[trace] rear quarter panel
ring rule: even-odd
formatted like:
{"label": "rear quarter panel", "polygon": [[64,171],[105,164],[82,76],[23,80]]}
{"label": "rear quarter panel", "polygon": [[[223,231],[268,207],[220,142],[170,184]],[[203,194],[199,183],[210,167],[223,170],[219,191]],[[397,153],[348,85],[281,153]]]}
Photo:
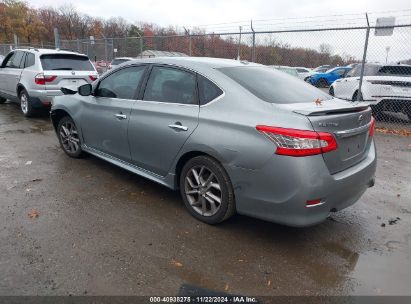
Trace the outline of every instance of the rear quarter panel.
{"label": "rear quarter panel", "polygon": [[176,161],[185,153],[193,151],[200,151],[211,155],[226,167],[235,166],[253,170],[263,167],[266,162],[271,159],[275,151],[275,145],[265,136],[256,130],[256,125],[265,125],[283,127],[291,127],[299,129],[312,129],[311,125],[306,117],[278,108],[273,104],[261,100],[223,74],[216,82],[224,90],[224,96],[206,105],[200,107],[199,124],[182,149]]}

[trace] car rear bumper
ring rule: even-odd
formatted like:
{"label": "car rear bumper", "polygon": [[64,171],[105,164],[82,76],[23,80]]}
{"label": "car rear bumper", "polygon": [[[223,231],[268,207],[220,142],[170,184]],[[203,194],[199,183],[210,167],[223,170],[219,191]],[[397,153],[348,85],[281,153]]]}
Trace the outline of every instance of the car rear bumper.
{"label": "car rear bumper", "polygon": [[30,90],[28,93],[30,97],[30,101],[31,101],[33,107],[39,108],[44,107],[48,108],[52,106],[52,101],[54,97],[63,95],[63,93],[59,90]]}
{"label": "car rear bumper", "polygon": [[[262,168],[258,170],[249,170],[237,167],[228,167],[227,169],[232,180],[236,199],[236,207],[238,213],[282,224],[301,227],[313,225],[321,222],[326,219],[330,212],[341,210],[355,203],[374,182],[376,167],[376,152],[373,142],[366,158],[352,167],[336,174],[331,175],[328,170],[321,155],[297,158],[283,156],[280,170],[277,159],[269,162]],[[322,204],[311,207],[306,206],[306,201],[320,199]]]}

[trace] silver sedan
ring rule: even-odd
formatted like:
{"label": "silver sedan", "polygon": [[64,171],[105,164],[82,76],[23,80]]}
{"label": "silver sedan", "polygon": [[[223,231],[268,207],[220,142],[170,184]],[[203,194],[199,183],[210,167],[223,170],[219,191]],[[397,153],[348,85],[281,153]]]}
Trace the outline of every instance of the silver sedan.
{"label": "silver sedan", "polygon": [[368,106],[336,99],[289,75],[258,64],[224,59],[183,57],[179,58],[159,58],[131,61],[109,72],[92,85],[79,86],[78,91],[64,90],[66,96],[55,97],[51,111],[51,118],[63,151],[71,157],[79,157],[88,153],[175,190],[179,190],[186,207],[195,218],[210,224],[217,224],[231,217],[235,212],[286,225],[307,226],[321,222],[332,212],[340,210],[355,203],[368,188],[373,185],[376,166],[376,154],[373,138],[374,119]]}

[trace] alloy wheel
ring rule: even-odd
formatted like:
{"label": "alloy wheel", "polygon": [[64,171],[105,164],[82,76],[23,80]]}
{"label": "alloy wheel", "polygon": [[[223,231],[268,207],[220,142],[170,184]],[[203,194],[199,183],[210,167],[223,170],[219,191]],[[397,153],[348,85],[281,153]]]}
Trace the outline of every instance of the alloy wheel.
{"label": "alloy wheel", "polygon": [[73,122],[71,121],[66,121],[61,125],[59,134],[60,134],[62,144],[65,150],[70,153],[76,153],[80,148],[80,142],[77,130]]}
{"label": "alloy wheel", "polygon": [[21,107],[21,109],[24,114],[27,114],[28,112],[28,99],[26,94],[24,93],[22,93],[20,97]]}
{"label": "alloy wheel", "polygon": [[185,178],[185,194],[189,203],[195,212],[203,216],[207,216],[207,217],[215,215],[221,207],[222,199],[222,194],[221,187],[216,175],[210,169],[203,165],[194,167],[189,170]]}

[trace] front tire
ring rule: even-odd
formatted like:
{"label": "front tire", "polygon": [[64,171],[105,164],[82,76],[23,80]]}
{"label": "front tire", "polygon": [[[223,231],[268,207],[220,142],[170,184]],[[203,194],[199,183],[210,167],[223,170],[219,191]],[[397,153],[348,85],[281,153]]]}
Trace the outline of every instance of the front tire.
{"label": "front tire", "polygon": [[60,144],[65,153],[69,156],[73,158],[78,158],[82,157],[84,153],[81,148],[81,145],[78,131],[76,126],[74,122],[71,117],[65,116],[60,120],[57,128],[57,132]]}
{"label": "front tire", "polygon": [[25,117],[33,117],[35,114],[35,110],[32,106],[31,101],[30,103],[30,98],[26,90],[24,88],[19,94],[20,103],[21,109],[22,112]]}
{"label": "front tire", "polygon": [[0,97],[0,104],[2,104],[6,102],[8,100],[6,98]]}
{"label": "front tire", "polygon": [[[363,97],[362,94],[357,91],[356,90],[352,97],[352,101],[354,102],[359,101],[363,101]],[[358,99],[358,94],[360,94],[359,98]]]}
{"label": "front tire", "polygon": [[329,93],[331,96],[335,96],[334,89],[332,86],[329,88]]}
{"label": "front tire", "polygon": [[218,224],[230,218],[235,212],[235,204],[234,193],[229,176],[221,165],[217,161],[210,157],[206,156],[200,156],[190,159],[184,166],[180,178],[180,190],[182,198],[190,214],[199,220],[208,224]]}

